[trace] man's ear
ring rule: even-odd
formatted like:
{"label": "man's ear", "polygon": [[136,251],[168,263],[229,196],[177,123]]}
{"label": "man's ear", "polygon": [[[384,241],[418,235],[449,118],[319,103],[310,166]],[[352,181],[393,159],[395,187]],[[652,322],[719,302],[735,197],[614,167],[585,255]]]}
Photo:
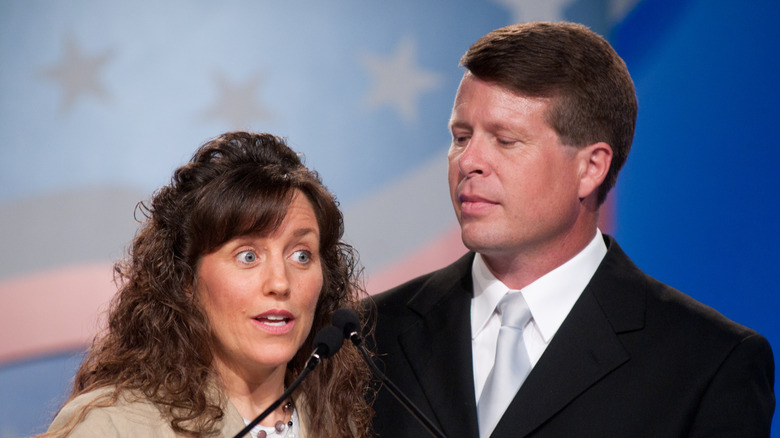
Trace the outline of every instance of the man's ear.
{"label": "man's ear", "polygon": [[580,184],[578,194],[580,199],[586,198],[592,194],[596,194],[599,187],[606,177],[611,164],[613,153],[611,146],[604,142],[599,142],[583,147],[576,152],[580,162]]}

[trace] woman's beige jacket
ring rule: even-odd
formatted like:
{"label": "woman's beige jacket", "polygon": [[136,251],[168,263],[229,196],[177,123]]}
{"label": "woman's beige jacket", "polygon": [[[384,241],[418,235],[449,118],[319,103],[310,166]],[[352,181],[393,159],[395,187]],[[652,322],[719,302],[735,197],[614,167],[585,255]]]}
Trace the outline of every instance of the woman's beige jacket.
{"label": "woman's beige jacket", "polygon": [[[89,410],[84,418],[72,431],[68,436],[76,438],[146,437],[155,438],[171,438],[179,436],[171,428],[169,420],[165,418],[155,404],[143,397],[133,397],[126,394],[119,397],[116,403],[107,407],[96,407]],[[80,395],[63,406],[50,426],[49,431],[53,431],[64,426],[80,414],[83,407],[113,391],[113,387],[106,387]],[[231,438],[245,427],[245,421],[229,400],[224,410],[224,417],[219,426],[219,433],[210,436],[222,438]],[[306,438],[305,424],[299,424],[297,428],[296,437]],[[299,418],[304,419],[305,415],[299,410]]]}

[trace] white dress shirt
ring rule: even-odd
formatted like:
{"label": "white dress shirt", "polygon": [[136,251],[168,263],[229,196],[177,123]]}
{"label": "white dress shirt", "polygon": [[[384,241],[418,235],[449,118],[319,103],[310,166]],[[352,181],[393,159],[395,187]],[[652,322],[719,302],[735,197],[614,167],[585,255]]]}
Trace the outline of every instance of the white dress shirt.
{"label": "white dress shirt", "polygon": [[[538,279],[520,291],[530,308],[532,318],[524,330],[523,336],[532,367],[536,364],[555,334],[597,269],[607,251],[601,232],[597,230],[595,237],[583,250],[568,261]],[[491,273],[480,254],[476,254],[472,267],[474,295],[471,306],[472,348],[476,399],[479,400],[485,382],[492,368],[495,357],[497,338],[501,323],[495,309],[499,301],[510,290]]]}

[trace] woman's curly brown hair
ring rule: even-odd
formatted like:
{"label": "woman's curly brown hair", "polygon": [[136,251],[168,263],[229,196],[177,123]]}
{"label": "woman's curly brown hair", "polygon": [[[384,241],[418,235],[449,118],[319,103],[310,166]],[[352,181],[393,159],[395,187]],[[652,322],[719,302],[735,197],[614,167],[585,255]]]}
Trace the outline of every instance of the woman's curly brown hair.
{"label": "woman's curly brown hair", "polygon": [[[123,390],[141,392],[160,407],[177,433],[193,436],[208,435],[223,417],[222,401],[208,397],[208,388],[215,380],[212,339],[209,323],[195,295],[197,268],[200,258],[234,237],[273,230],[281,223],[296,191],[304,193],[314,208],[320,230],[320,249],[324,281],[310,334],[303,347],[288,365],[286,385],[303,370],[315,332],[330,324],[330,316],[337,308],[348,307],[360,313],[362,289],[355,251],[342,241],[343,217],[334,198],[323,185],[317,173],[306,168],[298,156],[281,138],[267,134],[234,132],[224,134],[206,143],[197,150],[190,162],[175,171],[171,183],[156,192],[150,204],[140,203],[138,209],[145,219],[132,244],[129,256],[114,266],[120,290],[112,301],[106,332],[97,338],[77,372],[71,397],[105,386],[115,386],[114,399],[102,402],[111,403]],[[346,345],[338,354],[322,362],[298,388],[305,394],[307,418],[311,436],[332,437],[367,436],[372,412],[365,400],[370,374],[353,345]]]}

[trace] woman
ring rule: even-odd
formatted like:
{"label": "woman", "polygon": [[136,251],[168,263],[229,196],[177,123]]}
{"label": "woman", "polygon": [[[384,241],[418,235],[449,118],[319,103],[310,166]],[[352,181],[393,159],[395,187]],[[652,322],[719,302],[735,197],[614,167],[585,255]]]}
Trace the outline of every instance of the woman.
{"label": "woman", "polygon": [[[133,242],[130,257],[114,267],[121,283],[109,314],[107,332],[96,339],[76,375],[72,393],[46,433],[50,436],[233,436],[284,393],[286,386],[299,375],[312,351],[313,334],[330,323],[331,312],[346,306],[360,312],[358,274],[352,248],[342,242],[343,220],[334,197],[323,186],[316,173],[308,170],[283,140],[269,134],[227,133],[203,145],[188,164],[175,171],[171,184],[156,192],[149,206],[140,205],[147,217]],[[356,350],[348,344],[338,354],[319,363],[287,402],[273,412],[253,430],[254,436],[337,437],[367,437],[371,410],[365,401],[369,373]]]}

